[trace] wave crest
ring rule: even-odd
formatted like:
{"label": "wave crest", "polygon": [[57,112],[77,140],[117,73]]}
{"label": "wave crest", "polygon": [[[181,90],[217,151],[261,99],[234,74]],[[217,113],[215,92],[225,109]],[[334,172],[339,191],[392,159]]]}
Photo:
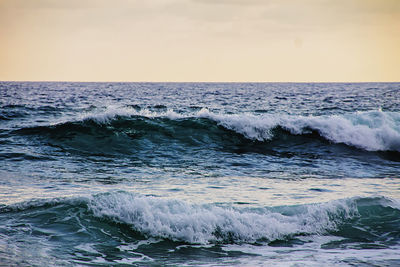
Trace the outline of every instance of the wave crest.
{"label": "wave crest", "polygon": [[275,137],[272,130],[278,126],[294,135],[301,135],[310,133],[314,131],[318,132],[320,136],[334,143],[341,143],[363,149],[369,151],[382,151],[389,150],[400,151],[400,114],[391,112],[373,111],[375,112],[362,112],[343,115],[319,116],[306,116],[272,115],[266,114],[259,116],[250,114],[238,115],[222,115],[212,113],[206,110],[199,111],[199,116],[212,119],[227,128],[242,134],[248,138],[260,141],[270,140]]}

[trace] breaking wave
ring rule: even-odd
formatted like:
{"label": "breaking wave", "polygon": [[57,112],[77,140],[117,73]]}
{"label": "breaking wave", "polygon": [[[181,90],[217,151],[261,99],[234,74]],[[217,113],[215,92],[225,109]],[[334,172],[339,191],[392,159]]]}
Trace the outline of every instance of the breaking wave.
{"label": "breaking wave", "polygon": [[49,125],[23,128],[17,131],[19,133],[32,134],[44,134],[49,133],[58,138],[70,137],[79,134],[106,136],[120,135],[135,138],[150,136],[154,133],[160,134],[170,139],[190,139],[203,142],[215,142],[228,139],[230,134],[237,134],[250,141],[265,142],[282,139],[283,142],[287,136],[314,136],[336,144],[343,144],[368,151],[395,151],[400,152],[400,114],[393,112],[372,111],[368,112],[360,112],[342,115],[318,116],[303,116],[268,114],[259,115],[249,114],[222,114],[203,109],[191,114],[183,113],[178,113],[172,110],[158,111],[151,111],[147,109],[140,110],[131,108],[117,108],[113,107],[101,112],[95,112],[82,114],[77,118],[70,118],[66,120],[55,122]]}
{"label": "breaking wave", "polygon": [[147,236],[160,237],[195,244],[220,243],[253,243],[259,241],[266,241],[283,240],[295,235],[314,234],[323,234],[329,231],[337,230],[338,225],[357,214],[357,208],[354,201],[342,201],[306,206],[290,210],[293,214],[286,214],[266,209],[252,210],[238,209],[227,207],[220,207],[212,205],[195,205],[175,200],[164,200],[151,197],[144,197],[123,193],[107,195],[102,195],[90,202],[89,207],[97,217],[104,217],[130,225],[136,230]]}
{"label": "breaking wave", "polygon": [[[191,244],[248,243],[267,243],[279,240],[287,240],[306,235],[334,235],[346,238],[353,238],[357,235],[365,242],[381,241],[386,242],[398,242],[400,238],[399,232],[400,204],[398,200],[381,197],[369,198],[356,197],[332,201],[324,203],[293,206],[254,208],[242,208],[226,206],[193,204],[181,201],[134,194],[126,192],[113,192],[96,195],[86,198],[38,200],[0,207],[0,220],[5,227],[12,227],[10,214],[16,218],[15,223],[55,234],[57,224],[63,229],[62,235],[66,234],[64,229],[73,229],[78,236],[80,231],[87,232],[90,228],[104,227],[104,222],[114,224],[113,228],[127,226],[144,238],[152,237]],[[25,225],[23,220],[28,220],[31,224]],[[47,224],[52,220],[54,224]],[[53,230],[46,230],[46,226]],[[67,227],[68,223],[74,224]]]}

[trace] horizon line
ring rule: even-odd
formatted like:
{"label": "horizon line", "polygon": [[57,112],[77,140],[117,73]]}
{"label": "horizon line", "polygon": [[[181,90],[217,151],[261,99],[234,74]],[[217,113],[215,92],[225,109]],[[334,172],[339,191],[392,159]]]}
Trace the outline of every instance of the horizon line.
{"label": "horizon line", "polygon": [[68,80],[0,80],[0,82],[20,82],[39,83],[43,82],[44,83],[50,83],[54,82],[65,83],[328,83],[368,83],[400,83],[400,79],[399,81],[120,81],[116,80],[112,81],[90,81]]}

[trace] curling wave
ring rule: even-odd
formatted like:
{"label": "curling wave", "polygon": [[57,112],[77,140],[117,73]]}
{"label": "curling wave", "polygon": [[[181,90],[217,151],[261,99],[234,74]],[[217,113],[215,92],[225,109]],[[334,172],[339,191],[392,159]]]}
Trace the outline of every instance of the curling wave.
{"label": "curling wave", "polygon": [[50,133],[54,136],[62,138],[81,133],[88,135],[112,136],[121,134],[133,138],[144,136],[149,133],[158,132],[170,138],[181,139],[189,138],[206,142],[211,141],[217,142],[216,138],[208,138],[222,135],[222,139],[229,139],[227,130],[242,136],[250,141],[267,142],[281,139],[282,135],[304,136],[315,135],[332,143],[343,144],[368,151],[395,151],[400,152],[400,114],[393,112],[372,111],[368,112],[360,112],[342,115],[318,116],[301,116],[262,114],[264,115],[242,114],[220,114],[204,109],[192,114],[183,114],[168,110],[161,112],[156,112],[145,109],[141,110],[129,108],[117,108],[113,107],[101,112],[96,112],[81,114],[78,118],[61,121],[45,126],[29,127],[20,129],[16,132],[28,134],[32,133],[37,134]]}

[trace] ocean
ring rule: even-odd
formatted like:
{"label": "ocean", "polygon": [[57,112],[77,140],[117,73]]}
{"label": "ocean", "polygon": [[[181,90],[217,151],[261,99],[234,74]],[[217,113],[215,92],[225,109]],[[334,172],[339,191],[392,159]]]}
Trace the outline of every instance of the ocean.
{"label": "ocean", "polygon": [[45,82],[0,82],[0,266],[326,266],[400,266],[400,83],[101,83]]}

